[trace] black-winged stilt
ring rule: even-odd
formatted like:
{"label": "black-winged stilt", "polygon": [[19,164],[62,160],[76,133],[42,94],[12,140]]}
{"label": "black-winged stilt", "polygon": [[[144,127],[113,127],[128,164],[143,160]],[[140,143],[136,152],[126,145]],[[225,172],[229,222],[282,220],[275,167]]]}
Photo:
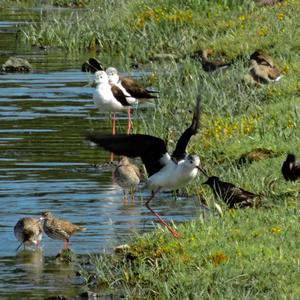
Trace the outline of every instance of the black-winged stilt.
{"label": "black-winged stilt", "polygon": [[137,81],[132,78],[119,76],[117,69],[113,67],[110,67],[106,69],[106,73],[108,74],[109,80],[112,84],[120,84],[117,86],[121,87],[120,86],[124,88],[132,97],[139,99],[155,99],[159,97],[155,94],[159,93],[156,91],[149,90],[141,86]]}
{"label": "black-winged stilt", "polygon": [[113,124],[112,133],[115,134],[115,122],[116,120],[115,113],[121,111],[128,110],[128,128],[127,133],[130,134],[131,123],[131,119],[130,112],[129,108],[135,103],[137,103],[137,99],[134,98],[130,95],[118,87],[117,85],[109,83],[109,78],[105,71],[96,71],[95,76],[96,88],[93,95],[93,99],[95,104],[99,110],[99,111],[110,112],[112,113],[112,120]]}
{"label": "black-winged stilt", "polygon": [[196,155],[187,154],[186,149],[191,137],[196,134],[199,126],[200,112],[200,96],[198,96],[194,113],[192,123],[182,134],[177,142],[176,147],[172,155],[169,154],[165,142],[160,138],[148,135],[138,134],[129,135],[121,134],[116,135],[94,134],[87,135],[87,139],[95,143],[99,146],[118,155],[124,155],[128,157],[140,157],[145,165],[148,175],[145,187],[152,191],[152,196],[146,201],[145,205],[158,219],[161,223],[167,227],[174,237],[179,237],[179,233],[164,221],[149,205],[150,202],[161,189],[176,189],[185,186],[195,178],[199,169],[203,172],[200,166],[200,158]]}

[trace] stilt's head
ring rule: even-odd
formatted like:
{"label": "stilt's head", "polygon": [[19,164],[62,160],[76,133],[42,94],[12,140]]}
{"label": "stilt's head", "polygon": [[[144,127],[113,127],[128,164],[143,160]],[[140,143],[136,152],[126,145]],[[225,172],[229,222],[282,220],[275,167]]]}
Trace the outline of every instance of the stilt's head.
{"label": "stilt's head", "polygon": [[193,155],[189,154],[185,159],[185,162],[184,162],[186,166],[187,166],[191,169],[195,169],[196,168],[198,169],[200,165],[200,159],[197,155]]}
{"label": "stilt's head", "polygon": [[106,72],[108,76],[109,82],[112,84],[117,84],[119,81],[119,77],[117,69],[113,67],[110,67],[106,69]]}
{"label": "stilt's head", "polygon": [[98,84],[104,83],[108,83],[108,76],[105,71],[97,71],[95,74],[95,83]]}

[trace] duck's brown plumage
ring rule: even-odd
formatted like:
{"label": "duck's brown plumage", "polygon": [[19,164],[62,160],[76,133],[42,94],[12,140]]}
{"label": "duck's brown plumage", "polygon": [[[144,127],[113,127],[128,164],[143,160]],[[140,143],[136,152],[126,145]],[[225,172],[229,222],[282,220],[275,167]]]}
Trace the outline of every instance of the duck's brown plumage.
{"label": "duck's brown plumage", "polygon": [[265,51],[261,49],[256,49],[250,56],[250,60],[252,59],[257,61],[258,64],[265,65],[272,67],[274,67],[274,63],[272,57],[266,53],[265,52]]}
{"label": "duck's brown plumage", "polygon": [[281,76],[281,74],[279,70],[275,67],[271,67],[267,65],[258,64],[256,60],[250,60],[250,66],[249,70],[251,75],[256,82],[268,84],[268,83],[280,80]]}

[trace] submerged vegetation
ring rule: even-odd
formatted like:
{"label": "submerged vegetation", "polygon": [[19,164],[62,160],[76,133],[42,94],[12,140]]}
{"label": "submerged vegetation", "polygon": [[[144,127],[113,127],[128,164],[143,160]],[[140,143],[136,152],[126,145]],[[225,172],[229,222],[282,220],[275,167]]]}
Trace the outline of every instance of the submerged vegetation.
{"label": "submerged vegetation", "polygon": [[[183,238],[176,240],[168,233],[161,230],[134,239],[128,250],[120,255],[91,257],[92,270],[83,267],[81,273],[87,283],[97,288],[103,285],[118,290],[129,299],[149,298],[166,299],[270,299],[295,299],[300,297],[299,280],[299,183],[285,182],[279,171],[287,152],[299,154],[300,144],[299,118],[300,110],[300,0],[286,0],[274,6],[259,6],[253,1],[230,0],[226,1],[156,1],[152,0],[114,1],[103,0],[99,1],[82,1],[82,8],[75,10],[57,9],[42,11],[39,21],[27,24],[23,29],[23,40],[31,44],[62,48],[72,56],[84,50],[90,55],[118,57],[118,62],[122,61],[121,71],[128,70],[131,62],[151,64],[151,75],[146,81],[159,89],[161,98],[153,111],[138,116],[143,120],[135,126],[135,131],[159,136],[167,140],[169,148],[173,148],[179,134],[191,120],[191,111],[197,94],[201,94],[203,101],[203,111],[199,135],[192,140],[190,152],[198,153],[207,172],[255,193],[261,193],[264,198],[264,208],[228,211],[221,202],[225,214],[221,217],[208,215],[178,227]],[[284,75],[281,81],[268,85],[257,86],[246,83],[243,79],[248,70],[249,55],[257,48],[265,49],[272,56]],[[228,71],[218,74],[208,74],[203,71],[200,63],[191,58],[192,53],[208,47],[214,49],[213,56],[234,62]],[[202,175],[188,187],[189,192],[195,194],[211,208],[216,200],[209,188],[200,185],[204,181]],[[260,149],[273,154],[241,165],[237,164],[240,158],[254,149]],[[160,52],[174,55],[168,61],[152,60]],[[16,5],[25,8],[23,1],[18,1]],[[54,1],[65,7],[66,1]],[[113,62],[113,57],[103,63]]]}

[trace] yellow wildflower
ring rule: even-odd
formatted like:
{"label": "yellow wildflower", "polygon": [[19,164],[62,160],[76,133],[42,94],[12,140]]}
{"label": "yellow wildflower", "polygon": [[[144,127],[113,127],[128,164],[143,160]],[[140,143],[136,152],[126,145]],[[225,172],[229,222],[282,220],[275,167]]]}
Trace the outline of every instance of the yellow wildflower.
{"label": "yellow wildflower", "polygon": [[273,227],[272,226],[271,232],[274,234],[278,234],[282,232],[282,228],[280,227],[275,227],[277,226]]}
{"label": "yellow wildflower", "polygon": [[277,19],[280,21],[284,19],[285,14],[283,13],[278,13],[277,15]]}
{"label": "yellow wildflower", "polygon": [[242,22],[243,22],[247,19],[246,18],[243,14],[242,16],[239,16],[239,20]]}

